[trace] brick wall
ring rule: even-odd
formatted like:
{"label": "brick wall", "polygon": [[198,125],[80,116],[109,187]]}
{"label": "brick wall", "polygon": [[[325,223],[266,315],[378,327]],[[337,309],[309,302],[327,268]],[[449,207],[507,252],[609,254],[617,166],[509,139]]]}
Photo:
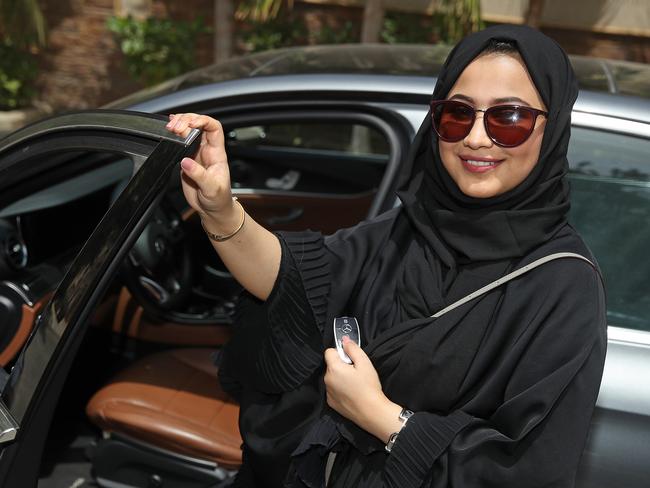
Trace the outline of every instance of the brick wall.
{"label": "brick wall", "polygon": [[137,88],[136,84],[130,81],[128,75],[120,63],[118,48],[105,26],[106,19],[113,14],[113,0],[43,0],[41,3],[48,26],[48,45],[40,55],[40,65],[41,71],[38,82],[41,99],[56,110],[67,109],[96,107],[114,94],[127,92]]}
{"label": "brick wall", "polygon": [[[52,107],[55,111],[77,109],[93,108],[142,88],[142,86],[130,77],[124,66],[121,52],[115,39],[106,27],[106,20],[114,14],[114,0],[40,0],[48,26],[48,45],[40,55],[40,72],[38,85],[41,101]],[[179,19],[189,19],[201,14],[207,23],[212,23],[212,0],[198,0],[168,1],[155,0],[153,4],[153,13],[160,16],[169,15]],[[200,64],[208,64],[212,58],[211,47],[211,36],[207,35],[198,43],[197,58]]]}

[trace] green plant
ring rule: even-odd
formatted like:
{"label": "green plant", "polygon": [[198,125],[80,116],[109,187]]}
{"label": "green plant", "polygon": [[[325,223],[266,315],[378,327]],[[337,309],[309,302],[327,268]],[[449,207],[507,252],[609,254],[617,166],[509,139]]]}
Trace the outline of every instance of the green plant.
{"label": "green plant", "polygon": [[293,0],[239,0],[236,15],[239,20],[250,20],[254,22],[265,22],[271,19],[275,19],[278,15],[283,7],[286,7],[290,11],[293,7]]}
{"label": "green plant", "polygon": [[422,15],[405,13],[392,12],[388,12],[384,19],[380,37],[382,41],[389,44],[404,43],[426,43],[431,41],[432,32],[431,19]]}
{"label": "green plant", "polygon": [[41,46],[45,45],[45,21],[37,0],[0,0],[0,32],[2,35],[2,40],[19,48],[27,48],[33,46]]}
{"label": "green plant", "polygon": [[296,19],[289,17],[280,16],[269,20],[260,22],[252,21],[247,22],[247,29],[242,32],[241,37],[245,45],[248,52],[255,52],[301,44],[305,44],[308,33],[303,23]]}
{"label": "green plant", "polygon": [[169,19],[148,18],[144,20],[138,20],[130,17],[112,17],[108,19],[107,24],[108,29],[115,34],[119,41],[121,50],[125,57],[127,70],[137,80],[147,85],[152,85],[177,76],[195,67],[195,47],[197,36],[211,31],[205,26],[201,18],[188,22]]}
{"label": "green plant", "polygon": [[315,42],[318,44],[337,44],[358,42],[358,34],[355,30],[352,22],[348,20],[338,28],[334,28],[326,25],[319,30],[314,37]]}
{"label": "green plant", "polygon": [[34,56],[30,53],[17,47],[11,43],[6,41],[0,41],[0,110],[12,110],[30,105],[35,95],[35,91],[33,85],[33,81],[37,74],[37,64]]}
{"label": "green plant", "polygon": [[485,26],[481,18],[481,13],[480,0],[440,0],[440,5],[438,13],[433,18],[437,21],[436,32],[438,39],[446,43],[454,44],[470,33],[479,30]]}
{"label": "green plant", "polygon": [[36,93],[33,84],[37,74],[37,65],[35,53],[39,47],[45,45],[45,22],[37,0],[0,0],[0,110],[10,110],[25,107],[30,105]]}

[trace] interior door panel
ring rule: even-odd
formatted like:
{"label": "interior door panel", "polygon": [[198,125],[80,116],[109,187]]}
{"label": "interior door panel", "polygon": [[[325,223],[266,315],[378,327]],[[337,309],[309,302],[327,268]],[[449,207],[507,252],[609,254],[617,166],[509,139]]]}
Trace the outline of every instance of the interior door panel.
{"label": "interior door panel", "polygon": [[303,230],[308,228],[330,234],[341,228],[352,226],[362,220],[367,214],[373,199],[375,192],[367,192],[359,194],[341,196],[322,194],[289,194],[285,195],[277,194],[235,193],[250,215],[262,225],[271,230]]}
{"label": "interior door panel", "polygon": [[234,122],[223,121],[233,190],[252,217],[271,230],[318,230],[329,235],[339,229],[355,225],[369,215],[373,203],[386,179],[387,169],[396,164],[402,149],[394,133],[398,131],[379,117],[352,111],[330,111],[311,115],[307,112],[282,112],[275,114],[263,113],[248,120],[238,119]]}

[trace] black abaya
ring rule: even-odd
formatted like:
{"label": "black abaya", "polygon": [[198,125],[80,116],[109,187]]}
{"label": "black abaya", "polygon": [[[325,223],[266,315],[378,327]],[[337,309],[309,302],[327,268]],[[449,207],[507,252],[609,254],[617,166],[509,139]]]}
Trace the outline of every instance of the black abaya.
{"label": "black abaya", "polygon": [[[545,265],[435,320],[428,317],[437,311],[512,270],[554,252],[575,252],[594,260],[581,239],[567,223],[568,189],[564,180],[571,108],[576,95],[575,81],[564,53],[549,39],[526,27],[495,27],[466,38],[451,53],[433,94],[442,99],[467,64],[494,38],[515,42],[549,111],[540,160],[530,176],[511,192],[491,199],[473,199],[462,194],[444,170],[427,120],[418,133],[400,197],[404,206],[327,238],[311,232],[281,234],[282,260],[279,275],[268,301],[261,303],[248,296],[243,299],[234,338],[225,349],[220,374],[223,386],[240,400],[245,463],[238,480],[240,486],[322,487],[328,453],[337,452],[330,487],[472,487],[571,486],[586,437],[601,378],[606,344],[604,291],[598,273],[585,262],[565,259]],[[334,316],[353,315],[359,320],[365,350],[376,368],[387,398],[416,412],[401,432],[390,455],[380,441],[327,407],[322,379],[324,347],[333,347],[331,324]]]}

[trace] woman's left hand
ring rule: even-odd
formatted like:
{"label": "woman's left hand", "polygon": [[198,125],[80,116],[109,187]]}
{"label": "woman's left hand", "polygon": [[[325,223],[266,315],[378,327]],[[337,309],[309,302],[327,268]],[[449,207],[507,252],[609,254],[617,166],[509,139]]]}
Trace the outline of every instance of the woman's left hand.
{"label": "woman's left hand", "polygon": [[399,420],[400,406],[392,402],[384,395],[378,375],[371,361],[364,351],[354,342],[344,337],[343,347],[345,351],[353,362],[351,365],[343,362],[334,348],[330,348],[325,351],[325,358],[327,369],[324,379],[327,393],[327,402],[329,406],[345,417],[352,421],[360,427],[386,442],[391,434],[402,426]]}

